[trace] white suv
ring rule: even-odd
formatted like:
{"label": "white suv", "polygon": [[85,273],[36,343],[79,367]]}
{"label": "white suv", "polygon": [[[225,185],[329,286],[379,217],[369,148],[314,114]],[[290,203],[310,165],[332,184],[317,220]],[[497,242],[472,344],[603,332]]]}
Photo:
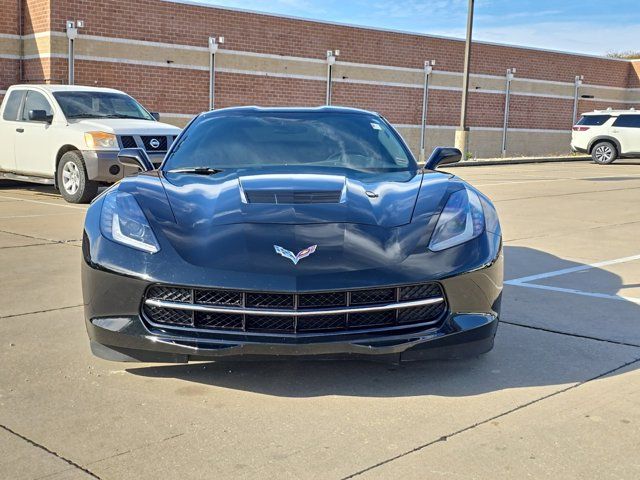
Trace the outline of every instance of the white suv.
{"label": "white suv", "polygon": [[154,164],[159,164],[181,130],[174,126],[158,122],[157,115],[149,112],[134,99],[122,92],[113,89],[79,86],[49,85],[15,85],[9,88],[0,109],[0,178],[28,181],[55,185],[66,200],[75,203],[90,201],[96,194],[100,185],[113,183],[136,170],[131,167],[125,167],[118,162],[117,155],[121,148],[139,148],[145,150]]}
{"label": "white suv", "polygon": [[640,111],[631,110],[618,110],[608,109],[585,113],[573,128],[571,146],[572,151],[591,154],[594,161],[599,164],[610,164],[618,158],[640,156]]}

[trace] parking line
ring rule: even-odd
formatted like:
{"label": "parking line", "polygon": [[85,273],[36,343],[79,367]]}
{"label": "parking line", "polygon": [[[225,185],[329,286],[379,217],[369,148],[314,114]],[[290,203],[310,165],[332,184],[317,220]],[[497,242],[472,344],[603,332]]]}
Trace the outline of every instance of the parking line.
{"label": "parking line", "polygon": [[601,293],[578,290],[552,286],[528,283],[521,283],[505,282],[506,285],[537,289],[553,291],[578,295],[583,296],[605,299],[631,302],[640,305],[640,298],[630,297],[618,295],[603,294]]}
{"label": "parking line", "polygon": [[22,198],[2,195],[0,195],[0,198],[12,200],[21,201],[32,203],[40,204],[49,205],[68,208],[77,209],[85,211],[88,209],[80,206],[73,205],[69,205],[51,202],[42,201]]}
{"label": "parking line", "polygon": [[636,255],[610,260],[588,264],[586,264],[554,271],[513,279],[503,283],[513,285],[521,283],[530,282],[538,280],[567,274],[615,264],[625,263],[637,260],[640,260],[640,254]]}
{"label": "parking line", "polygon": [[503,283],[506,285],[537,289],[567,293],[583,296],[636,303],[640,305],[640,298],[617,295],[606,294],[553,286],[529,283],[538,280],[545,279],[573,273],[611,265],[625,263],[633,261],[640,260],[640,255],[635,255],[622,258],[582,265],[519,278],[506,281]]}

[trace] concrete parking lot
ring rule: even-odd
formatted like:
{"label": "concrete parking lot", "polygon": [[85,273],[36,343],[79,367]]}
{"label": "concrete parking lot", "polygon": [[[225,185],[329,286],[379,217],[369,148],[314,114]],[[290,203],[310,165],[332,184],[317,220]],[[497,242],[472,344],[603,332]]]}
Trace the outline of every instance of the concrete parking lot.
{"label": "concrete parking lot", "polygon": [[332,479],[355,478],[593,478],[640,479],[640,162],[624,161],[604,167],[585,162],[456,168],[450,171],[472,182],[495,201],[503,223],[506,265],[502,323],[492,352],[478,359],[396,365],[364,362],[233,362],[180,365],[120,364],[99,360],[90,354],[83,319],[79,272],[82,223],[86,206],[69,205],[47,187],[0,183],[0,479],[305,478]]}

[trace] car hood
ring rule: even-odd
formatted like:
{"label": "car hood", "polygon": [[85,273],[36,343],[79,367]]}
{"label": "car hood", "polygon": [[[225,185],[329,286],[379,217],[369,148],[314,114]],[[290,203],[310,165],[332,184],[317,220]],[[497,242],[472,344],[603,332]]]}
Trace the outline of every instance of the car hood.
{"label": "car hood", "polygon": [[[207,176],[175,173],[152,172],[123,180],[118,188],[134,194],[158,238],[161,248],[158,256],[171,263],[174,252],[194,268],[194,282],[205,284],[211,281],[212,272],[227,279],[241,274],[264,275],[266,280],[284,277],[290,280],[310,275],[320,278],[339,272],[350,275],[372,269],[391,268],[409,272],[423,264],[416,260],[415,266],[409,259],[417,251],[424,252],[436,219],[451,189],[459,188],[447,173],[400,172],[383,174],[308,172],[294,174],[275,171],[263,172],[235,170]],[[281,204],[251,203],[251,193],[288,190],[332,192],[341,189],[337,203],[303,204]],[[317,244],[313,259],[304,259],[293,271],[294,264],[276,253],[275,245],[296,253]]]}
{"label": "car hood", "polygon": [[86,130],[93,130],[116,134],[130,134],[137,135],[141,134],[152,135],[178,135],[182,129],[172,125],[160,122],[146,120],[105,118],[106,119],[81,119],[69,120],[69,125],[81,127]]}
{"label": "car hood", "polygon": [[178,223],[187,229],[229,224],[246,223],[286,224],[293,225],[327,223],[345,223],[391,227],[402,225],[410,222],[422,181],[422,174],[415,172],[397,172],[378,174],[355,172],[344,172],[308,171],[292,173],[286,170],[271,169],[266,171],[244,170],[226,171],[212,175],[200,175],[165,172],[162,179],[170,205]]}

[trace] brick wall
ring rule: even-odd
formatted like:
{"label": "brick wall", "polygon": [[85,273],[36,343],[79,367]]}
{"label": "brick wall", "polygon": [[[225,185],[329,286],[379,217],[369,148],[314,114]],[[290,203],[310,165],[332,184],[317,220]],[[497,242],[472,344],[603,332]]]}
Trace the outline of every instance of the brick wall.
{"label": "brick wall", "polygon": [[[406,67],[421,67],[425,59],[437,59],[439,69],[450,71],[461,71],[465,44],[461,41],[336,25],[154,0],[139,0],[135,2],[135,12],[144,12],[144,17],[132,28],[122,28],[124,18],[131,18],[132,3],[128,0],[89,1],[85,0],[52,0],[51,23],[53,29],[61,31],[67,18],[80,18],[86,20],[85,34],[205,46],[209,35],[224,35],[227,41],[225,48],[237,50],[316,58],[323,58],[327,49],[340,49],[343,60],[362,63],[385,64]],[[593,83],[610,86],[626,87],[629,68],[629,63],[591,57],[485,44],[475,44],[473,50],[472,71],[479,73],[503,75],[507,68],[517,67],[522,76],[549,80],[572,81],[575,75],[583,74]]]}
{"label": "brick wall", "polygon": [[[80,34],[88,36],[206,47],[208,36],[225,36],[224,50],[323,60],[327,49],[341,49],[339,62],[420,69],[425,59],[436,59],[436,71],[461,73],[463,64],[464,42],[457,40],[347,26],[156,0],[23,0],[23,34],[38,33],[50,36],[51,44],[57,43],[55,55],[22,61],[23,81],[64,83],[67,76],[67,63],[61,35],[67,19],[83,19],[87,24]],[[565,82],[565,86],[549,85],[549,94],[515,92],[511,99],[510,128],[568,131],[572,123],[573,100],[571,96],[573,77],[584,74],[585,84],[619,89],[640,88],[640,63],[475,42],[473,46],[472,73],[499,77],[472,80],[472,85],[482,85],[485,91],[472,91],[469,96],[468,121],[471,127],[493,129],[502,127],[504,98],[500,91],[506,68],[517,68],[517,78],[545,82]],[[76,59],[76,83],[112,87],[127,91],[151,110],[176,114],[194,114],[208,108],[209,74],[198,65],[187,68],[170,68],[155,61],[129,59],[125,61],[89,57]],[[285,68],[279,75],[265,75],[255,68],[255,72],[220,71],[216,76],[216,107],[256,104],[265,106],[286,105],[313,106],[323,104],[326,85],[318,73],[305,80],[289,75]],[[379,111],[395,124],[416,125],[421,121],[422,89],[375,82],[348,83],[339,79],[333,85],[333,103]],[[458,125],[461,93],[453,83],[430,91],[428,121],[430,125],[449,127]],[[579,112],[608,107],[625,108],[636,104],[627,101],[626,91],[600,89],[613,100],[579,101]],[[0,18],[0,32],[18,32],[18,0],[0,0],[3,14]],[[17,81],[18,61],[0,59],[0,90]],[[123,27],[131,17],[139,23],[132,27]],[[130,49],[143,47],[132,44]]]}

